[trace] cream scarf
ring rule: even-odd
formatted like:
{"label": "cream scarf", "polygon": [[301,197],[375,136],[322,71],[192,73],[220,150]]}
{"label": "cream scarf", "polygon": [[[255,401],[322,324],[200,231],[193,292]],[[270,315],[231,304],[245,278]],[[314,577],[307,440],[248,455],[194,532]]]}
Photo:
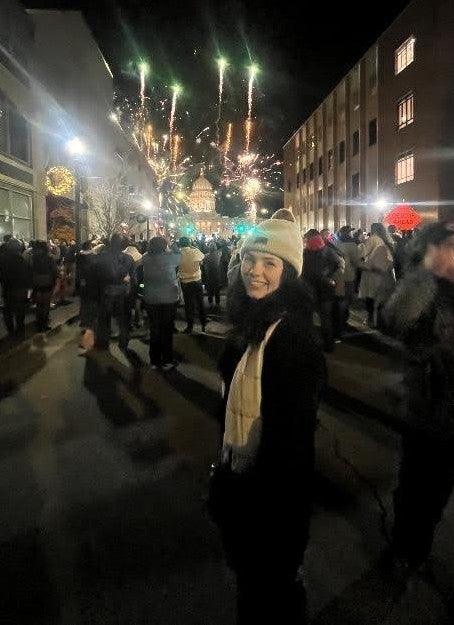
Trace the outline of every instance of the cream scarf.
{"label": "cream scarf", "polygon": [[246,471],[254,463],[260,442],[262,429],[261,406],[262,393],[261,384],[264,351],[267,343],[280,321],[280,319],[269,327],[262,342],[257,346],[248,346],[237,366],[231,384],[227,402],[222,457],[224,462],[230,460],[232,471],[239,473]]}

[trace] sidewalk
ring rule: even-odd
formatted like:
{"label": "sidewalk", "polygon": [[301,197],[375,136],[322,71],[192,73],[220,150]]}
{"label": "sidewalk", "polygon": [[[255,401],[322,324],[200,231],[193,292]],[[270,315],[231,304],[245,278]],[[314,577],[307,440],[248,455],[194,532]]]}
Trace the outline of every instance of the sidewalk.
{"label": "sidewalk", "polygon": [[[26,317],[25,324],[25,336],[19,339],[8,336],[4,323],[2,314],[0,312],[0,357],[6,353],[27,343],[36,333],[34,325],[35,320],[34,311],[30,310]],[[74,296],[69,304],[62,306],[57,306],[51,310],[49,319],[50,333],[77,316],[79,312],[79,298]]]}

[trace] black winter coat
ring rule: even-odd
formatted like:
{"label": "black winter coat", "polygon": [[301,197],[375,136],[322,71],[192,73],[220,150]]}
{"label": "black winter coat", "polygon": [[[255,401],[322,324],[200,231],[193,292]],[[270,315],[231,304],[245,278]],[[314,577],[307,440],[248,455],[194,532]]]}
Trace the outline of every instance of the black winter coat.
{"label": "black winter coat", "polygon": [[[288,308],[265,348],[262,375],[262,430],[261,443],[254,468],[249,474],[235,476],[233,490],[226,493],[224,518],[218,519],[228,557],[234,564],[245,557],[257,558],[261,549],[274,558],[288,558],[301,562],[307,541],[309,517],[311,508],[316,418],[321,393],[326,381],[325,362],[313,331],[311,314],[306,305],[300,308],[290,301]],[[243,352],[230,340],[220,361],[220,369],[226,388],[227,395],[234,372]]]}
{"label": "black winter coat", "polygon": [[410,426],[429,435],[454,438],[454,283],[447,280],[434,277],[430,272],[421,269],[407,274],[399,284],[386,310],[387,323],[391,331],[402,340],[406,348],[405,395],[405,416]]}

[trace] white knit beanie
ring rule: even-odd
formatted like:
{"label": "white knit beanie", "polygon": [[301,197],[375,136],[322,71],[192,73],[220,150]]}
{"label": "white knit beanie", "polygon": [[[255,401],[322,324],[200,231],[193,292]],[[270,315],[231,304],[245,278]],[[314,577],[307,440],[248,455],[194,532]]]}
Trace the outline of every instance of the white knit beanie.
{"label": "white knit beanie", "polygon": [[[247,251],[253,251],[272,254],[286,261],[295,268],[298,276],[302,274],[303,256],[303,246],[301,234],[296,224],[291,212],[286,209],[280,209],[272,218],[259,224],[249,236],[245,240],[242,246],[240,255],[242,260]],[[286,215],[278,215],[285,210]],[[292,215],[292,221],[289,220],[289,215]]]}

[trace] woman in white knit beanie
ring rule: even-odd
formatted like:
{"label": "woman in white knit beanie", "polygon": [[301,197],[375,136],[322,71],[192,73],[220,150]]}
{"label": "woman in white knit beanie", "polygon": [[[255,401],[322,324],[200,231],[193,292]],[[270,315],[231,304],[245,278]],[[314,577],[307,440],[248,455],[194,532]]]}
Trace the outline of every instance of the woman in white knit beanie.
{"label": "woman in white knit beanie", "polygon": [[221,426],[223,437],[221,461],[212,474],[209,503],[210,511],[221,532],[228,562],[236,573],[238,594],[238,624],[271,622],[302,625],[305,617],[305,593],[298,571],[302,564],[308,538],[314,451],[314,434],[320,393],[325,381],[325,363],[312,326],[312,306],[308,292],[300,279],[303,253],[301,235],[290,212],[281,209],[275,218],[261,223],[242,244],[240,270],[228,296],[228,311],[233,328],[219,365],[225,388],[225,417]]}

